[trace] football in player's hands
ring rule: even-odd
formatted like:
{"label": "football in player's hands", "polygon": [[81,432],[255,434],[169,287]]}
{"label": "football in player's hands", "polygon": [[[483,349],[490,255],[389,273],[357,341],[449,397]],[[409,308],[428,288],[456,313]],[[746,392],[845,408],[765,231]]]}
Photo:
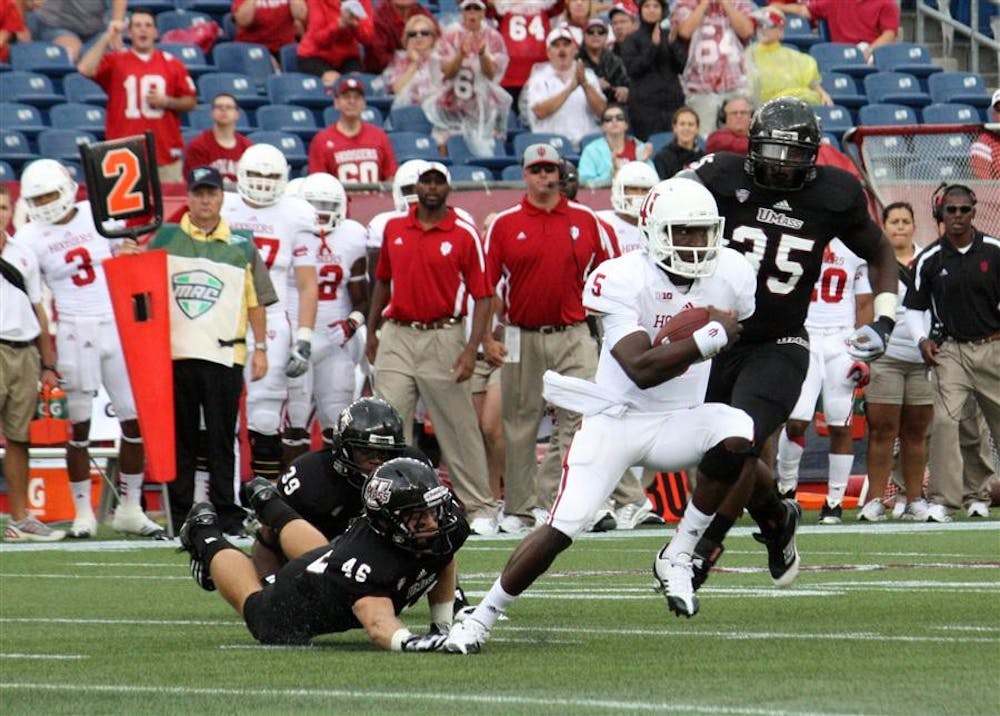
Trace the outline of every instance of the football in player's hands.
{"label": "football in player's hands", "polygon": [[654,344],[673,343],[691,337],[694,332],[708,324],[711,319],[709,308],[695,307],[684,310],[670,318],[659,331],[654,340]]}

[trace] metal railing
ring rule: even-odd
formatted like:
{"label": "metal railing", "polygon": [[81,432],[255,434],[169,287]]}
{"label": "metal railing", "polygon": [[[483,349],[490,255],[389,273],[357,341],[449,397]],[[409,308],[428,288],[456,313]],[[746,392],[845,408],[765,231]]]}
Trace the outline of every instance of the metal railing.
{"label": "metal railing", "polygon": [[[916,0],[916,43],[925,44],[925,23],[928,18],[940,21],[945,46],[945,55],[952,56],[950,46],[955,32],[970,39],[970,72],[979,73],[979,56],[981,47],[989,48],[998,53],[1000,59],[1000,42],[980,32],[979,28],[980,0],[973,0],[970,4],[970,24],[966,25],[952,18],[948,0],[940,0],[935,3],[939,8],[932,7],[929,3],[922,0]],[[944,10],[939,9],[943,4]]]}

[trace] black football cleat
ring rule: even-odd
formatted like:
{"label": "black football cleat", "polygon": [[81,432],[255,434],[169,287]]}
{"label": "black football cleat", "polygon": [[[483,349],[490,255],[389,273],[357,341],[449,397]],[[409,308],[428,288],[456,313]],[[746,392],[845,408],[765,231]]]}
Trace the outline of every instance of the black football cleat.
{"label": "black football cleat", "polygon": [[711,570],[723,553],[725,549],[721,543],[717,543],[703,536],[697,544],[693,553],[691,562],[692,570],[692,584],[695,591],[701,587],[707,579]]}
{"label": "black football cleat", "polygon": [[257,476],[243,485],[243,502],[247,505],[259,516],[264,505],[274,499],[280,498],[280,495],[275,485],[266,478]]}
{"label": "black football cleat", "polygon": [[800,558],[796,548],[795,537],[798,523],[801,518],[801,508],[796,501],[789,500],[782,500],[784,515],[778,528],[773,534],[765,536],[761,533],[753,533],[754,539],[766,546],[768,553],[768,564],[773,583],[777,586],[782,587],[791,585],[795,580],[799,572]]}
{"label": "black football cleat", "polygon": [[[209,502],[200,502],[193,505],[178,533],[182,551],[187,551],[190,556],[189,568],[193,578],[200,587],[206,591],[214,591],[216,587],[197,544],[195,533],[200,529],[208,527],[218,527],[218,516],[214,507]],[[208,539],[224,539],[220,534],[220,538],[211,537]]]}

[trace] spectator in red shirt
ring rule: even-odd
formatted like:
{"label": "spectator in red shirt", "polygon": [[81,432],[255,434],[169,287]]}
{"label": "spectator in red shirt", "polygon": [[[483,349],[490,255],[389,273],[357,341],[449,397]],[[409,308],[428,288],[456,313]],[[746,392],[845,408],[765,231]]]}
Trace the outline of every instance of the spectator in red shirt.
{"label": "spectator in red shirt", "polygon": [[26,27],[23,17],[17,4],[14,0],[0,0],[0,62],[9,62],[9,44],[12,36],[21,42],[31,41],[31,36]]}
{"label": "spectator in red shirt", "polygon": [[770,3],[788,14],[796,14],[815,23],[821,19],[826,21],[831,41],[858,45],[865,55],[866,60],[871,61],[873,51],[878,47],[896,42],[900,26],[900,10],[897,0],[812,0],[808,3]]}
{"label": "spectator in red shirt", "polygon": [[299,72],[320,76],[325,86],[334,86],[341,74],[362,71],[361,46],[370,46],[374,38],[371,0],[309,0],[306,30],[299,44],[297,52]]}
{"label": "spectator in red shirt", "polygon": [[749,149],[749,129],[752,117],[753,107],[749,100],[743,97],[738,97],[725,101],[719,109],[719,124],[718,129],[710,134],[706,141],[706,153],[710,154],[715,152],[726,151],[742,154],[747,154]]}
{"label": "spectator in red shirt", "polygon": [[193,109],[196,104],[197,90],[182,61],[155,48],[158,32],[155,18],[150,11],[136,10],[131,13],[128,26],[132,47],[105,54],[108,49],[121,43],[121,23],[112,21],[96,43],[83,55],[77,67],[80,73],[95,80],[108,94],[105,134],[108,140],[152,131],[156,138],[156,157],[160,182],[181,182],[183,178],[182,167],[183,141],[180,129],[180,115]]}
{"label": "spectator in red shirt", "polygon": [[294,42],[296,38],[296,23],[304,24],[307,16],[307,0],[232,0],[231,12],[236,28],[235,40],[239,42],[256,43],[267,47],[276,59],[283,45]]}
{"label": "spectator in red shirt", "polygon": [[382,129],[360,119],[366,105],[363,85],[357,79],[347,78],[339,84],[334,102],[339,115],[335,123],[315,135],[309,146],[309,173],[326,172],[335,176],[345,185],[360,183],[368,184],[389,181],[395,175],[397,164],[393,149],[388,137]]}
{"label": "spectator in red shirt", "polygon": [[[976,178],[986,180],[1000,180],[1000,134],[996,131],[985,130],[977,137],[970,150],[972,172]],[[992,119],[993,123],[1000,123],[1000,89],[993,94],[991,105]]]}
{"label": "spectator in red shirt", "polygon": [[220,172],[230,189],[234,187],[236,180],[236,165],[246,148],[254,144],[251,140],[235,130],[240,111],[236,98],[228,93],[218,93],[211,101],[212,126],[191,140],[186,149],[184,161],[184,174],[188,175],[191,169],[201,166],[211,166]]}
{"label": "spectator in red shirt", "polygon": [[402,40],[405,23],[413,16],[423,15],[434,20],[433,16],[429,10],[419,4],[418,0],[381,0],[374,14],[374,32],[372,42],[366,46],[364,61],[364,72],[378,74],[385,70],[397,51],[405,49]]}
{"label": "spectator in red shirt", "polygon": [[585,320],[581,294],[589,271],[614,253],[594,211],[559,194],[560,155],[550,144],[533,144],[525,149],[522,160],[526,195],[518,204],[498,214],[490,226],[486,240],[490,283],[503,282],[500,314],[506,319],[502,336],[484,335],[483,348],[488,361],[502,364],[502,411],[507,450],[505,477],[505,514],[499,528],[515,534],[544,521],[557,491],[564,453],[580,423],[581,415],[557,408],[555,425],[543,463],[537,467],[535,447],[538,426],[546,407],[542,392],[542,376],[546,369],[591,380],[596,373],[598,349]]}
{"label": "spectator in red shirt", "polygon": [[[485,277],[484,251],[475,227],[446,204],[451,182],[447,167],[437,162],[425,162],[417,171],[417,203],[408,213],[389,220],[385,226],[369,313],[366,352],[375,372],[374,391],[400,411],[409,444],[417,398],[421,397],[428,410],[458,497],[464,502],[472,531],[481,534],[495,534],[498,503],[489,490],[485,450],[472,400],[471,383],[478,347],[490,319],[492,290]],[[464,317],[468,296],[474,300],[473,317],[469,338],[465,334]]]}

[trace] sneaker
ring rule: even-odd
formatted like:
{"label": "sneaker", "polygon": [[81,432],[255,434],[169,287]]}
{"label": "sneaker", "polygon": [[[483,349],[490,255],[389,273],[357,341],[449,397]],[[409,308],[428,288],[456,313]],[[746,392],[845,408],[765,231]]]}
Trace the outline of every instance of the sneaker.
{"label": "sneaker", "polygon": [[693,581],[693,572],[691,555],[681,553],[669,560],[665,557],[662,549],[654,561],[653,573],[658,585],[657,590],[664,594],[669,610],[678,616],[691,617],[699,612],[699,602],[694,592]]}
{"label": "sneaker", "polygon": [[944,523],[951,522],[952,518],[950,516],[948,508],[942,504],[934,503],[936,504],[930,504],[927,511],[927,522]]}
{"label": "sneaker", "polygon": [[280,498],[278,491],[274,484],[266,478],[260,477],[255,477],[242,485],[242,500],[243,504],[248,505],[258,516],[264,505],[273,499]]}
{"label": "sneaker", "polygon": [[453,654],[476,654],[480,652],[483,645],[489,636],[490,630],[479,621],[470,617],[453,625],[442,647],[442,651]]}
{"label": "sneaker", "polygon": [[9,522],[4,529],[4,540],[10,542],[52,542],[61,540],[66,537],[66,532],[62,530],[55,530],[30,515],[18,522]]}
{"label": "sneaker", "polygon": [[842,520],[842,515],[843,511],[840,502],[833,503],[827,498],[822,506],[819,517],[819,523],[825,525],[841,524]]}
{"label": "sneaker", "polygon": [[929,518],[929,511],[930,507],[925,499],[920,498],[907,504],[904,509],[901,519],[905,521],[926,522]]}
{"label": "sneaker", "polygon": [[693,587],[696,592],[707,579],[711,570],[723,553],[725,549],[721,543],[714,542],[703,536],[698,542],[692,555]]}
{"label": "sneaker", "polygon": [[531,513],[535,521],[535,526],[543,525],[548,523],[551,514],[546,510],[539,507],[531,508]]}
{"label": "sneaker", "polygon": [[905,497],[899,496],[894,502],[891,515],[893,519],[905,519],[904,515],[905,515],[907,508],[907,501]]}
{"label": "sneaker", "polygon": [[755,533],[752,537],[767,547],[768,555],[768,565],[772,580],[776,586],[783,587],[791,585],[795,580],[799,571],[800,558],[796,548],[795,535],[798,523],[801,518],[801,507],[794,500],[783,500],[784,515],[782,523],[774,534],[766,536],[762,533]]}
{"label": "sneaker", "polygon": [[207,527],[218,526],[218,516],[213,506],[207,502],[200,502],[193,505],[179,531],[178,535],[181,545],[180,549],[188,552],[190,556],[189,568],[192,577],[199,586],[206,591],[214,591],[216,587],[208,569],[194,541],[193,533],[198,529]]}
{"label": "sneaker", "polygon": [[967,516],[971,518],[989,518],[989,507],[987,503],[979,500],[976,500],[969,503],[966,507]]}
{"label": "sneaker", "polygon": [[636,504],[626,504],[616,509],[614,512],[617,530],[633,530],[639,523],[638,518],[640,515],[640,511],[644,509],[648,511],[649,508],[644,505]]}
{"label": "sneaker", "polygon": [[118,504],[112,522],[112,528],[119,532],[147,537],[157,540],[167,540],[165,529],[147,517],[139,505],[132,505]]}
{"label": "sneaker", "polygon": [[522,534],[528,532],[530,528],[518,515],[505,515],[497,524],[498,530],[503,533],[510,534]]}
{"label": "sneaker", "polygon": [[498,527],[496,519],[493,517],[482,516],[471,520],[469,524],[470,530],[473,534],[485,536],[492,536],[498,534]]}
{"label": "sneaker", "polygon": [[94,537],[97,532],[97,521],[93,512],[87,512],[76,516],[68,533],[68,537],[74,539],[85,539]]}
{"label": "sneaker", "polygon": [[595,514],[588,531],[593,532],[605,532],[615,530],[617,526],[615,515],[610,509],[602,508]]}
{"label": "sneaker", "polygon": [[884,503],[878,498],[874,498],[866,503],[857,513],[857,520],[864,522],[880,522],[886,519]]}

